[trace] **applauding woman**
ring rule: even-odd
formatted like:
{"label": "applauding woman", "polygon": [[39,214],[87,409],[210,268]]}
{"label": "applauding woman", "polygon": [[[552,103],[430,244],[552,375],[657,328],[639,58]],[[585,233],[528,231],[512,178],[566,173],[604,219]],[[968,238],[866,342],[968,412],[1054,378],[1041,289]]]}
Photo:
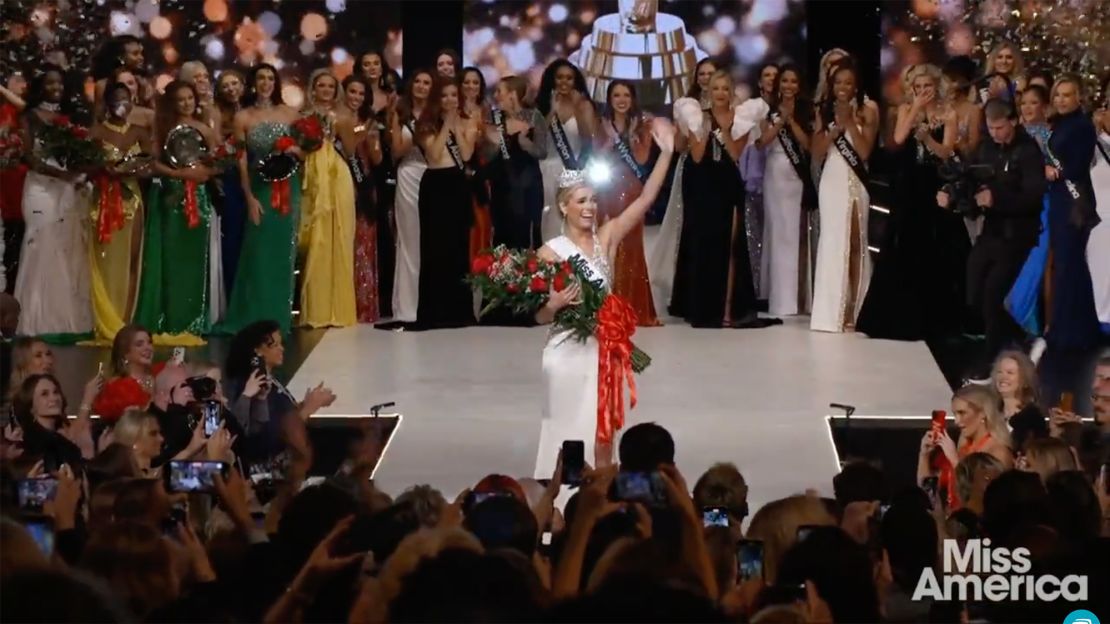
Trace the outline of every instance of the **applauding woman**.
{"label": "applauding woman", "polygon": [[469,232],[473,216],[465,163],[472,157],[478,133],[477,120],[461,115],[459,88],[452,78],[438,77],[434,84],[426,106],[417,123],[415,140],[427,158],[428,167],[421,180],[419,196],[420,250],[419,303],[415,327],[420,329],[464,326],[474,322],[473,297],[464,280],[469,268]]}

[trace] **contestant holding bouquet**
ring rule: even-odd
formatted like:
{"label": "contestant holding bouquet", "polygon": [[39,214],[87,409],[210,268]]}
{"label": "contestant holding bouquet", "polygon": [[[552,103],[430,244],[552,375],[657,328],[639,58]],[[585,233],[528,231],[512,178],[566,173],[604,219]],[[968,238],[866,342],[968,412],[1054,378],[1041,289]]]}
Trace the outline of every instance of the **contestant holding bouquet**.
{"label": "contestant holding bouquet", "polygon": [[[635,405],[630,336],[635,329],[636,317],[630,305],[618,296],[605,296],[597,316],[597,337],[591,336],[582,341],[575,339],[574,330],[562,328],[560,317],[572,316],[589,287],[573,281],[560,291],[552,283],[548,300],[534,315],[540,324],[556,323],[543,352],[544,383],[546,394],[540,449],[535,475],[550,475],[554,468],[559,448],[565,439],[584,440],[587,445],[587,457],[593,457],[595,467],[612,464],[613,441],[623,424],[623,399],[621,388],[626,378],[632,386],[631,399]],[[641,195],[630,203],[620,215],[599,226],[596,194],[581,171],[569,171],[561,176],[555,204],[563,220],[563,234],[548,241],[538,252],[538,259],[549,262],[573,261],[592,283],[607,292],[611,285],[611,266],[620,243],[643,219],[663,184],[674,149],[674,127],[657,118],[652,133],[661,153],[644,185]]]}
{"label": "contestant holding bouquet", "polygon": [[87,176],[81,170],[95,165],[100,153],[95,143],[87,139],[87,129],[72,123],[67,113],[76,95],[67,93],[63,69],[48,64],[33,83],[23,122],[23,144],[29,146],[27,161],[30,168],[25,180],[22,204],[26,229],[22,244],[21,257],[14,293],[22,308],[17,334],[39,337],[51,342],[70,342],[89,336],[93,325],[89,301],[88,258],[84,232],[83,213],[86,205],[78,190]]}
{"label": "contestant holding bouquet", "polygon": [[284,334],[288,333],[291,326],[296,234],[300,202],[301,177],[298,173],[304,152],[290,135],[292,125],[298,118],[298,112],[282,102],[280,78],[275,68],[268,64],[260,64],[252,71],[245,108],[235,115],[235,139],[248,148],[238,163],[248,210],[248,218],[234,284],[225,318],[218,328],[219,333],[234,333],[257,320],[270,319],[278,321]]}

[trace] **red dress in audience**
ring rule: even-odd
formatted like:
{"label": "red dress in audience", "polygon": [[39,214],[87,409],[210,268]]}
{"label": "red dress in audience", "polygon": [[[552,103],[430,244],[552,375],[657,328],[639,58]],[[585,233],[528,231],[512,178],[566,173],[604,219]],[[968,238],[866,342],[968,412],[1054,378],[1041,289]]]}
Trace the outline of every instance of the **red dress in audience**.
{"label": "red dress in audience", "polygon": [[[123,376],[114,378],[106,382],[101,392],[93,403],[93,413],[97,415],[104,421],[114,423],[120,418],[125,410],[130,407],[139,407],[145,409],[150,403],[153,397],[136,379],[130,376]],[[151,371],[152,381],[165,367],[165,362],[153,364]]]}
{"label": "red dress in audience", "polygon": [[[5,248],[4,259],[7,270],[9,293],[14,287],[17,270],[17,264],[24,230],[22,211],[21,207],[24,181],[28,168],[25,163],[19,162],[8,168],[0,169],[0,213],[4,224]],[[0,135],[4,134],[5,129],[11,135],[18,135],[20,130],[19,111],[12,103],[5,103],[0,106]]]}

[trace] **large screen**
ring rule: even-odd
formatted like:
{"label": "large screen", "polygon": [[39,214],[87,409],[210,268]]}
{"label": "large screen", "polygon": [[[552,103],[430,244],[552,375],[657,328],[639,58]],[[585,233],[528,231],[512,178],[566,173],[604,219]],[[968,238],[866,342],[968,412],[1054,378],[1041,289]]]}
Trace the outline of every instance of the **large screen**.
{"label": "large screen", "polygon": [[463,55],[465,64],[479,67],[490,85],[506,75],[525,75],[535,89],[545,66],[553,60],[566,57],[583,69],[595,100],[603,100],[606,83],[615,77],[633,79],[641,88],[641,99],[652,108],[664,107],[689,86],[697,60],[709,56],[728,67],[734,77],[739,99],[749,98],[759,67],[765,62],[804,62],[805,24],[803,0],[713,0],[694,2],[675,0],[535,0],[527,2],[512,0],[468,0],[465,6]]}

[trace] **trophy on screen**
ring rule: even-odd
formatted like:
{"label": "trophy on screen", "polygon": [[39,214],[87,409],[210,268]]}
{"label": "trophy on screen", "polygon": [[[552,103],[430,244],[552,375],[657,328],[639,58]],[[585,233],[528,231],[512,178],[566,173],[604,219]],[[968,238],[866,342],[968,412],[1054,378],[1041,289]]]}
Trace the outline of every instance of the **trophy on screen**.
{"label": "trophy on screen", "polygon": [[618,13],[599,16],[593,23],[592,32],[583,39],[581,48],[570,56],[570,60],[583,70],[592,99],[603,102],[609,84],[616,79],[628,80],[636,86],[639,101],[647,110],[659,110],[683,96],[693,82],[696,63],[707,54],[699,49],[680,18],[672,14],[658,12],[658,0],[618,0]]}

